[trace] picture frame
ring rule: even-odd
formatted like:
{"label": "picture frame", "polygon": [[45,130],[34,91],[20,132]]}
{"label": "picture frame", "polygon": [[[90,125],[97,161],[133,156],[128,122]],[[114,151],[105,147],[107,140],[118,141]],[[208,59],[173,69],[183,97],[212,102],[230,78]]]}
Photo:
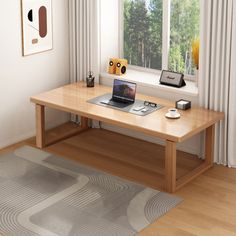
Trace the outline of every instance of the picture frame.
{"label": "picture frame", "polygon": [[185,86],[186,84],[184,80],[184,75],[181,73],[165,70],[163,70],[160,78],[160,84],[176,87],[180,88],[181,87]]}
{"label": "picture frame", "polygon": [[21,0],[21,16],[22,38],[22,55],[27,56],[46,51],[53,49],[53,37],[52,14],[52,0]]}

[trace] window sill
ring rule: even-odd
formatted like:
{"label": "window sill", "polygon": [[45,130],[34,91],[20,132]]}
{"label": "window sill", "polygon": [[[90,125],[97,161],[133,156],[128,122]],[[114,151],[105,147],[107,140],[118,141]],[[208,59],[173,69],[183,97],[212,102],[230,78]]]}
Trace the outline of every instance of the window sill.
{"label": "window sill", "polygon": [[121,79],[136,83],[144,87],[148,87],[155,88],[177,94],[186,95],[194,97],[198,96],[198,87],[197,87],[195,82],[186,80],[186,86],[185,86],[181,88],[177,88],[160,84],[159,82],[160,74],[150,73],[133,70],[129,69],[125,75],[119,76],[110,74],[106,72],[104,72],[100,73],[100,77],[107,79]]}

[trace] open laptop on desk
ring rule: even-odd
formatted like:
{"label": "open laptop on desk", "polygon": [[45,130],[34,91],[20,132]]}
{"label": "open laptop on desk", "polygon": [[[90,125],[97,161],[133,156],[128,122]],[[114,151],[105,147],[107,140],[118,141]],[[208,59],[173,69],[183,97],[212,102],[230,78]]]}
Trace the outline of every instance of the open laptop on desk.
{"label": "open laptop on desk", "polygon": [[127,107],[135,102],[136,88],[138,86],[134,83],[121,80],[115,79],[113,85],[113,90],[112,97],[109,99],[104,100],[100,102],[100,103],[116,107],[121,108]]}

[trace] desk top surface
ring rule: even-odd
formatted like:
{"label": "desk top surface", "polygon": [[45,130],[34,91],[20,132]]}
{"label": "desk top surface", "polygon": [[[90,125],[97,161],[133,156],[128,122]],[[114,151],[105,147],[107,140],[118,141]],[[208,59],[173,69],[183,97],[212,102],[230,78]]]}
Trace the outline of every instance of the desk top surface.
{"label": "desk top surface", "polygon": [[187,139],[219,121],[224,119],[224,113],[205,109],[197,107],[195,107],[185,111],[179,110],[181,117],[175,120],[167,119],[165,115],[169,109],[175,106],[175,103],[164,99],[139,94],[135,95],[138,99],[150,101],[163,105],[163,108],[153,113],[146,116],[139,116],[110,108],[100,106],[89,103],[86,101],[88,100],[101,95],[112,92],[112,88],[105,86],[96,84],[94,88],[87,88],[85,82],[81,82],[77,83],[71,84],[31,97],[31,102],[48,107],[72,113],[118,126],[141,132],[164,139],[176,142],[181,142]]}

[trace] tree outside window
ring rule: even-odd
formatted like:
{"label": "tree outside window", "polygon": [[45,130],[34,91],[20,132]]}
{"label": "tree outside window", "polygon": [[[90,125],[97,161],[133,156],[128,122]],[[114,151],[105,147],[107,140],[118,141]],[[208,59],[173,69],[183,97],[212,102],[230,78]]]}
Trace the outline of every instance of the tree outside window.
{"label": "tree outside window", "polygon": [[[132,65],[159,70],[166,69],[192,75],[194,74],[194,66],[192,62],[192,56],[191,48],[193,40],[199,36],[199,23],[200,13],[199,0],[171,0],[170,9],[163,8],[163,0],[124,0],[124,56],[129,62]],[[162,56],[163,50],[163,45],[170,45],[168,53],[168,68],[163,68]],[[170,25],[164,25],[163,22],[169,22],[167,21],[163,21],[163,11],[167,10],[171,14],[167,14],[170,19]],[[165,30],[170,30],[170,36],[168,43],[164,42],[162,35]]]}

